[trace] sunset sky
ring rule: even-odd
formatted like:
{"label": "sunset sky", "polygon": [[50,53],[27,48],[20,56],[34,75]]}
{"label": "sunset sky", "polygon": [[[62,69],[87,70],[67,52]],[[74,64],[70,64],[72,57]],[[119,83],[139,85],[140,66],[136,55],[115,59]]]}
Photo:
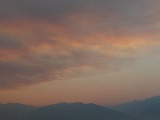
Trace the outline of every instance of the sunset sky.
{"label": "sunset sky", "polygon": [[160,95],[160,9],[160,0],[0,0],[0,103],[22,103],[32,105],[40,106],[58,103],[61,102],[74,102],[95,103],[101,105],[112,105],[134,100]]}

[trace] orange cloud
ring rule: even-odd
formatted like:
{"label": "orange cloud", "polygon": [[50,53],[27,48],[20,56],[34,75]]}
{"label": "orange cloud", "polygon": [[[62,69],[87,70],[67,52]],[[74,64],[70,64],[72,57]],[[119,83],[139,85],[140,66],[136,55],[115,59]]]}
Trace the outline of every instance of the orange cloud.
{"label": "orange cloud", "polygon": [[[116,68],[117,64],[124,65],[122,61],[127,61],[134,59],[134,55],[143,51],[149,50],[149,48],[160,44],[159,37],[159,27],[157,28],[157,23],[153,21],[150,26],[147,19],[144,23],[139,23],[140,19],[139,16],[131,15],[130,13],[126,13],[125,9],[131,9],[115,5],[114,3],[107,1],[113,6],[109,7],[105,2],[105,10],[100,8],[103,6],[103,1],[98,5],[94,3],[90,4],[86,3],[84,6],[83,1],[80,6],[74,2],[78,6],[77,8],[72,6],[71,11],[67,8],[62,8],[60,11],[57,6],[57,13],[52,11],[53,7],[46,3],[50,7],[51,7],[49,11],[40,7],[34,9],[35,11],[30,12],[26,2],[23,11],[19,5],[12,6],[11,10],[5,11],[7,15],[2,17],[0,24],[0,74],[1,78],[0,83],[0,88],[16,87],[38,83],[53,80],[57,80],[63,78],[63,77],[83,75],[93,73],[98,73],[104,71],[111,71]],[[13,11],[16,17],[15,17],[10,14],[12,9]],[[43,11],[45,13],[39,14],[39,11]],[[141,7],[137,9],[141,12]],[[9,20],[8,16],[12,17]],[[61,3],[55,3],[59,5]],[[154,27],[151,29],[151,25]],[[152,31],[156,30],[156,32]]]}

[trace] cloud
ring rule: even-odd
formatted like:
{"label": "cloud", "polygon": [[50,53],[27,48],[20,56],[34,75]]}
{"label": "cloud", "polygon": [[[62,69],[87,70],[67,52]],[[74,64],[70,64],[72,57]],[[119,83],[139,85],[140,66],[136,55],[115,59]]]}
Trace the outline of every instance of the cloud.
{"label": "cloud", "polygon": [[[145,0],[124,0],[120,1],[114,0],[113,1],[107,0],[83,0],[79,1],[67,0],[68,1],[61,0],[57,1],[45,0],[17,0],[15,1],[1,0],[0,9],[0,77],[0,89],[5,89],[14,88],[50,81],[52,80],[67,79],[80,76],[112,71],[119,70],[149,49],[155,45],[159,45],[159,25],[157,13],[158,7],[157,10],[151,10],[156,3]],[[154,0],[157,3],[158,5],[158,1]]]}

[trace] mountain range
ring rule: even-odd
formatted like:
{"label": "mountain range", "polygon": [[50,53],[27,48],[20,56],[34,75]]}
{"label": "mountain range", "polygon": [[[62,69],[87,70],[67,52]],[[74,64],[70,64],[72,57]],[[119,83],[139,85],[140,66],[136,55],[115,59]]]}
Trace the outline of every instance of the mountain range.
{"label": "mountain range", "polygon": [[160,120],[160,96],[155,96],[155,97],[144,99],[146,100],[139,100],[131,102],[124,103],[116,106],[112,106],[108,108],[124,113],[134,116],[140,119],[141,120]]}
{"label": "mountain range", "polygon": [[21,104],[1,104],[0,107],[0,120],[126,120],[130,119],[130,116],[123,113],[100,106],[90,103],[91,104],[77,103],[58,103],[60,104],[56,104],[43,107],[34,107]]}
{"label": "mountain range", "polygon": [[158,97],[154,97],[147,99],[139,101],[135,101],[126,103],[120,105],[107,107],[103,106],[100,106],[92,103],[86,104],[78,102],[76,103],[60,103],[42,107],[35,107],[17,103],[1,104],[0,105],[0,120],[160,120],[160,96],[156,96]]}

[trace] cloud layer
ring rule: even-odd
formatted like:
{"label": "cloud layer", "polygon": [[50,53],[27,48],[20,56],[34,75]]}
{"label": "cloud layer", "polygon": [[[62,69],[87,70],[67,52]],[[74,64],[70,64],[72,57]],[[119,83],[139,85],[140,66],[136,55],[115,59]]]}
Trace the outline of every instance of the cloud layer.
{"label": "cloud layer", "polygon": [[147,0],[125,0],[119,1],[115,0],[109,1],[111,0],[83,0],[79,1],[67,0],[68,1],[60,0],[55,1],[47,0],[17,0],[13,1],[5,0],[1,0],[0,9],[0,85],[0,89],[16,88],[22,86],[40,83],[43,82],[65,78],[72,77],[94,73],[107,72],[116,70],[125,65],[136,57],[142,52],[142,53],[155,45],[159,45],[159,33],[160,29],[159,24],[159,20],[158,5],[160,2],[156,0],[151,1]]}

